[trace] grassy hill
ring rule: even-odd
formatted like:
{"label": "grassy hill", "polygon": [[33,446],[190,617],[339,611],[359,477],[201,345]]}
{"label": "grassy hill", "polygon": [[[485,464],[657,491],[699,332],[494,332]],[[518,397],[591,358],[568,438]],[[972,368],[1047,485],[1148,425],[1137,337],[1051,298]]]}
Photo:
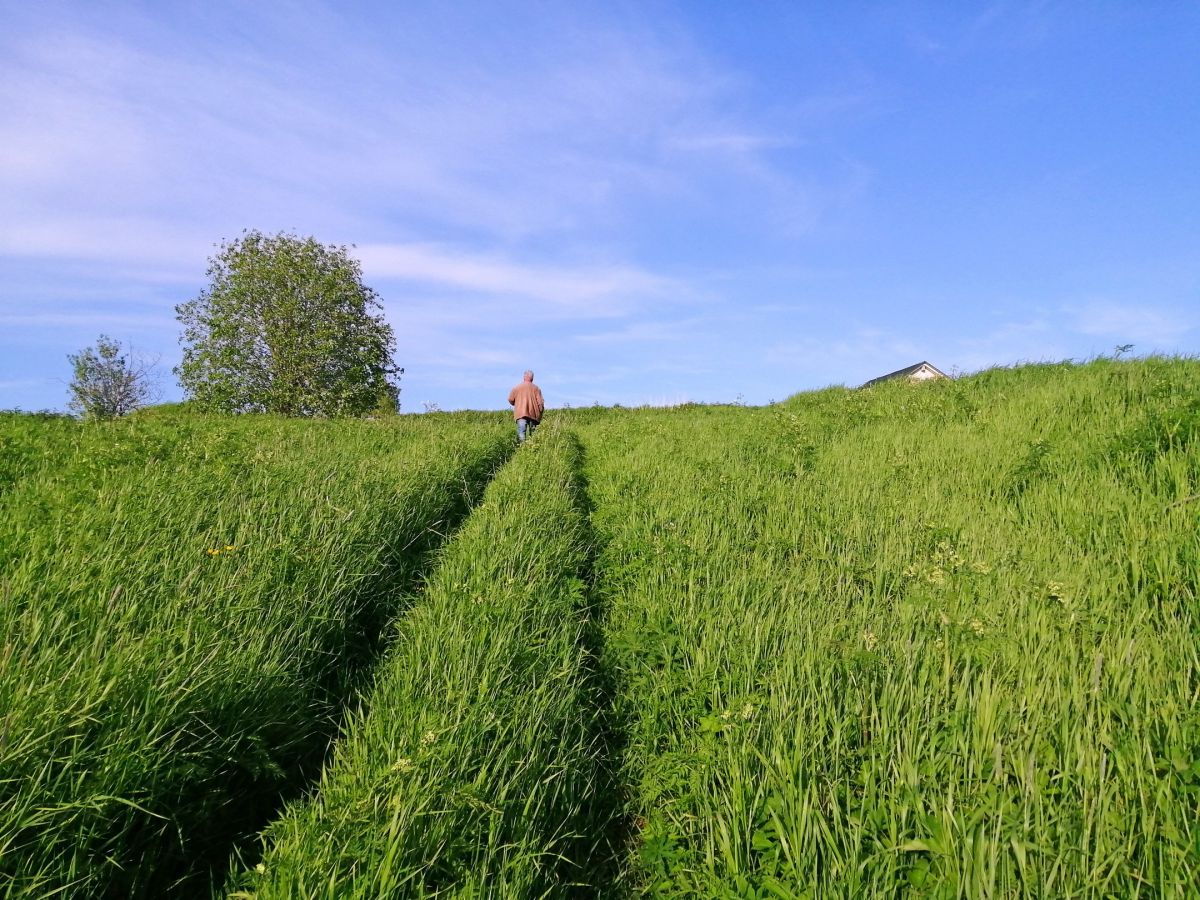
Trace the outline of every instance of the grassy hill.
{"label": "grassy hill", "polygon": [[253,897],[513,896],[800,897],[1195,896],[1200,879],[1200,362],[1155,358],[990,370],[958,381],[809,392],[772,406],[557,411],[515,456],[508,421],[490,414],[429,415],[384,422],[310,423],[165,414],[89,428],[65,421],[0,417],[0,896],[228,896]]}

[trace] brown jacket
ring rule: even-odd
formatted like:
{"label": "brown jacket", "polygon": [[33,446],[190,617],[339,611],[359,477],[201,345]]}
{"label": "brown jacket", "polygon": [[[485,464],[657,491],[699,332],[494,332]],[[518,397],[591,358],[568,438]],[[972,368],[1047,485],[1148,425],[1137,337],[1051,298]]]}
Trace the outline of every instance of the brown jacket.
{"label": "brown jacket", "polygon": [[523,382],[512,389],[508,397],[508,402],[514,407],[513,414],[514,420],[526,418],[539,423],[545,408],[542,394],[539,388],[532,382]]}

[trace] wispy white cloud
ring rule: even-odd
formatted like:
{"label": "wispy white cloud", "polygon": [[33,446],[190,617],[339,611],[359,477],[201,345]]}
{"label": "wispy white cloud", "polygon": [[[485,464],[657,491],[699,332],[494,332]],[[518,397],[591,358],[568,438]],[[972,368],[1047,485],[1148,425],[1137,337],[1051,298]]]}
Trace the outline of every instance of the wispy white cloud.
{"label": "wispy white cloud", "polygon": [[0,311],[0,326],[50,328],[64,326],[76,327],[83,326],[106,328],[129,328],[144,329],[168,327],[176,324],[175,320],[168,315],[158,314],[137,315],[117,312],[45,312],[11,313]]}
{"label": "wispy white cloud", "polygon": [[[1141,352],[1176,345],[1197,327],[1197,316],[1188,311],[1097,301],[1084,304],[1018,308],[998,322],[975,333],[922,329],[920,325],[899,325],[891,329],[859,328],[844,334],[830,334],[823,326],[804,338],[778,342],[768,347],[763,359],[769,368],[797,373],[814,384],[825,375],[829,382],[853,385],[925,358],[946,372],[968,373],[993,366],[1081,358],[1111,349],[1111,343],[1135,343]],[[1088,345],[1088,338],[1102,338],[1104,346]]]}
{"label": "wispy white cloud", "polygon": [[585,344],[625,344],[640,342],[660,343],[686,340],[694,336],[697,330],[704,327],[704,321],[696,318],[664,321],[637,321],[631,322],[617,329],[602,331],[592,331],[572,336],[575,342]]}
{"label": "wispy white cloud", "polygon": [[19,389],[33,387],[37,387],[52,383],[55,383],[55,379],[45,378],[14,378],[10,379],[0,379],[0,389]]}
{"label": "wispy white cloud", "polygon": [[[114,12],[117,25],[62,20],[53,31],[8,37],[0,63],[0,184],[9,201],[0,235],[0,253],[98,258],[193,258],[202,242],[233,236],[243,226],[311,230],[315,222],[352,241],[451,229],[474,239],[506,242],[571,235],[610,223],[614,235],[634,198],[679,202],[700,178],[751,194],[760,208],[790,210],[829,200],[771,163],[771,152],[803,143],[804,135],[742,120],[730,111],[739,85],[686,41],[615,16],[564,17],[527,11],[502,32],[477,35],[460,20],[396,8],[374,29],[323,4],[301,3],[294,18],[252,13],[246,29],[260,31],[257,44],[210,35],[181,13],[159,20]],[[187,27],[198,28],[185,53],[177,52]],[[273,41],[289,46],[290,55],[268,53]],[[332,54],[342,42],[354,44],[354,54]]]}
{"label": "wispy white cloud", "polygon": [[143,278],[154,273],[176,279],[203,271],[203,260],[212,249],[213,242],[199,235],[187,235],[179,228],[150,216],[116,216],[87,213],[58,215],[48,210],[18,220],[0,220],[0,255],[19,257],[84,260],[128,268],[132,263]]}
{"label": "wispy white cloud", "polygon": [[776,343],[768,348],[764,358],[767,364],[778,369],[783,367],[807,379],[809,384],[824,383],[856,385],[876,376],[925,360],[950,374],[973,372],[993,365],[1035,361],[1059,360],[1068,357],[1071,344],[1061,326],[1048,314],[1036,313],[1029,317],[1004,321],[975,333],[957,333],[926,329],[918,324],[896,326],[890,329],[861,327],[844,334],[829,334],[826,328],[814,329],[814,333],[801,339]]}
{"label": "wispy white cloud", "polygon": [[1123,343],[1150,345],[1141,349],[1172,345],[1200,325],[1200,316],[1194,311],[1186,311],[1133,303],[1124,303],[1107,300],[1099,300],[1080,305],[1066,306],[1064,311],[1072,317],[1075,330],[1086,335],[1101,337]]}
{"label": "wispy white cloud", "polygon": [[489,373],[512,370],[525,365],[519,349],[498,339],[483,341],[471,341],[455,340],[450,332],[438,334],[435,340],[422,340],[406,342],[402,362],[406,367],[427,372],[435,361],[437,369],[455,379],[463,378],[463,373],[485,370]]}
{"label": "wispy white cloud", "polygon": [[683,283],[627,265],[593,266],[536,265],[519,263],[495,254],[487,254],[429,244],[367,244],[356,249],[368,279],[389,279],[457,290],[535,299],[557,307],[573,308],[591,316],[611,315],[626,310],[635,299],[649,295],[661,296],[684,291]]}
{"label": "wispy white cloud", "polygon": [[1004,0],[980,5],[963,6],[958,10],[962,15],[944,15],[942,10],[935,12],[923,25],[912,21],[911,11],[897,12],[906,17],[900,29],[908,46],[922,56],[945,61],[962,57],[992,46],[1024,50],[1037,47],[1046,42],[1052,33],[1058,13],[1054,4],[1043,2],[1015,4]]}
{"label": "wispy white cloud", "polygon": [[929,348],[903,334],[892,334],[878,329],[860,328],[845,335],[836,337],[821,333],[775,343],[767,347],[764,354],[764,362],[775,367],[786,367],[793,375],[810,383],[855,383],[926,358]]}
{"label": "wispy white cloud", "polygon": [[713,152],[740,156],[764,151],[803,146],[807,142],[801,138],[775,135],[738,132],[716,132],[703,134],[679,134],[667,137],[663,144],[669,148],[693,152]]}
{"label": "wispy white cloud", "polygon": [[1071,343],[1057,315],[1047,309],[1033,308],[1018,316],[996,314],[997,321],[990,324],[981,323],[976,332],[961,332],[948,336],[938,344],[939,358],[929,360],[946,371],[971,372],[999,364],[1005,365],[1031,361],[1057,361],[1069,356]]}

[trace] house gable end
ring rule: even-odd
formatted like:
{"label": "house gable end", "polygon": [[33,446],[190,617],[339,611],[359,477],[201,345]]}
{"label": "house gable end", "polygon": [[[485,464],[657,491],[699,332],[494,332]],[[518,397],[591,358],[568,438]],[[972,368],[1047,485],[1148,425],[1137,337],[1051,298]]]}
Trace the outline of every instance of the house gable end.
{"label": "house gable end", "polygon": [[861,387],[869,387],[890,380],[903,378],[912,381],[924,381],[950,378],[946,374],[927,361],[917,363],[865,382]]}

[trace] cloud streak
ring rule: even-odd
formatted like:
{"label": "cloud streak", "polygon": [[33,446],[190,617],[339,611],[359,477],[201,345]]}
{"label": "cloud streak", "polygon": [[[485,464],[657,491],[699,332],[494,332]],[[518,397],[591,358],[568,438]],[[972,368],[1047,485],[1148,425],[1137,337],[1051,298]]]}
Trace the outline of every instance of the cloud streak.
{"label": "cloud streak", "polygon": [[177,324],[174,318],[166,315],[134,315],[106,312],[78,313],[62,312],[12,313],[0,313],[0,326],[12,328],[23,327],[51,328],[64,326],[73,327],[87,326],[113,329],[120,328],[152,329],[173,327]]}
{"label": "cloud streak", "polygon": [[[15,33],[4,40],[0,76],[0,183],[12,210],[0,230],[0,253],[106,259],[193,258],[199,247],[248,227],[310,230],[319,221],[337,239],[374,242],[437,231],[478,242],[570,241],[605,224],[616,239],[632,202],[690,203],[704,198],[691,186],[706,179],[786,213],[827,200],[770,162],[773,152],[803,143],[803,135],[772,132],[765,123],[742,122],[732,111],[738,85],[686,41],[616,16],[593,15],[582,23],[547,12],[505,10],[509,28],[482,36],[486,22],[466,23],[447,13],[397,7],[380,14],[376,29],[322,4],[300,3],[290,18],[250,13],[243,40],[204,31],[204,21],[161,21],[124,11],[110,24],[83,16],[62,19],[53,32]],[[355,46],[352,55],[335,54],[336,37]],[[275,42],[291,47],[291,57],[267,54]],[[196,28],[194,43],[184,41],[183,28]],[[186,209],[186,230],[176,223]]]}
{"label": "cloud streak", "polygon": [[1150,306],[1109,301],[1094,301],[1081,306],[1069,306],[1064,309],[1074,318],[1075,328],[1082,334],[1119,341],[1150,345],[1154,347],[1171,345],[1195,330],[1200,323],[1200,317],[1193,311],[1182,311]]}
{"label": "cloud streak", "polygon": [[599,316],[615,314],[627,310],[635,297],[663,296],[682,291],[684,285],[671,279],[626,265],[573,267],[520,264],[496,255],[474,253],[431,244],[367,244],[356,249],[369,279],[388,279],[470,292],[536,299],[551,306]]}

